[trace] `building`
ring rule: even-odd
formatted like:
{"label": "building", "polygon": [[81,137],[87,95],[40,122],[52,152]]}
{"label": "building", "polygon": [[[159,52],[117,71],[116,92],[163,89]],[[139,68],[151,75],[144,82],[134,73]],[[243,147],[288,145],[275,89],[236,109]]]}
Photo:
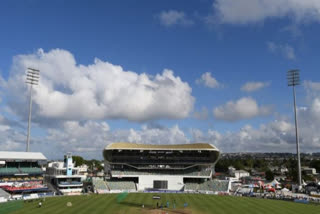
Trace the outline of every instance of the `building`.
{"label": "building", "polygon": [[78,173],[79,175],[83,175],[84,177],[84,178],[88,176],[88,166],[85,164],[83,164],[77,167],[78,169]]}
{"label": "building", "polygon": [[303,167],[302,168],[302,172],[303,172],[307,175],[316,175],[317,173],[315,168]]}
{"label": "building", "polygon": [[250,173],[244,170],[236,170],[232,172],[234,173],[231,175],[237,179],[239,179],[243,177],[247,177],[250,176]]}
{"label": "building", "polygon": [[49,163],[46,169],[46,174],[47,180],[50,184],[54,185],[58,192],[59,192],[65,195],[76,195],[81,193],[83,188],[83,182],[82,182],[86,177],[86,175],[84,175],[80,174],[80,169],[74,166],[76,165],[72,162],[72,156],[69,152],[65,157],[64,161],[62,162],[53,162]]}
{"label": "building", "polygon": [[47,192],[48,188],[44,184],[44,173],[41,166],[47,163],[47,159],[42,153],[32,152],[8,152],[0,151],[0,187],[10,194],[19,194],[36,193]]}
{"label": "building", "polygon": [[219,150],[213,145],[204,143],[173,145],[155,145],[127,143],[114,143],[109,145],[104,149],[103,154],[105,161],[104,165],[106,177],[110,178],[106,182],[106,186],[109,191],[123,189],[135,191],[149,191],[153,190],[172,191],[197,190],[210,190],[210,186],[220,186],[220,184],[210,183],[216,162],[217,162],[220,154]]}

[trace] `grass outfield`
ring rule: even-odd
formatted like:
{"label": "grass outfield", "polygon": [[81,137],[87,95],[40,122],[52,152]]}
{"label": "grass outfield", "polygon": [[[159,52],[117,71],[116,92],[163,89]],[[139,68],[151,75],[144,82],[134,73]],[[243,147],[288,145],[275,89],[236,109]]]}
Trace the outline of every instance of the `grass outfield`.
{"label": "grass outfield", "polygon": [[[198,194],[156,194],[161,196],[160,200],[151,199],[154,194],[144,193],[130,193],[121,203],[117,203],[118,194],[93,195],[46,198],[41,208],[38,208],[38,201],[23,203],[23,207],[15,211],[10,211],[9,214],[96,214],[104,213],[109,214],[145,214],[149,213],[156,214],[164,213],[179,214],[187,213],[200,214],[208,213],[217,214],[263,214],[267,213],[276,214],[320,214],[320,206],[300,204],[291,202],[263,199],[241,197],[221,196]],[[157,202],[165,204],[168,200],[170,203],[170,209],[166,209],[160,210],[155,208]],[[176,203],[176,209],[172,208],[174,199]],[[183,205],[187,201],[188,207],[184,209]],[[72,206],[67,206],[67,202],[71,202]],[[141,207],[144,203],[144,208]]]}

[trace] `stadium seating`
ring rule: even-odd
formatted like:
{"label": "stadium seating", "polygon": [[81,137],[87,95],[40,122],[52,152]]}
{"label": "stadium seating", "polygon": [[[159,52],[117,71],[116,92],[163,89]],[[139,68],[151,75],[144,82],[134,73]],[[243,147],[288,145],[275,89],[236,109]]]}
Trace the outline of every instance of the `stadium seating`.
{"label": "stadium seating", "polygon": [[34,174],[42,174],[42,172],[41,168],[35,168],[25,167],[21,167],[20,169],[21,173]]}
{"label": "stadium seating", "polygon": [[19,168],[13,167],[7,167],[5,168],[0,168],[0,175],[12,175],[21,173],[30,174],[42,174],[42,172],[41,168],[36,167],[30,168],[32,167],[23,167]]}
{"label": "stadium seating", "polygon": [[13,175],[19,173],[21,172],[17,169],[19,168],[0,168],[0,175]]}
{"label": "stadium seating", "polygon": [[93,187],[94,185],[95,190],[99,191],[103,190],[101,191],[107,191],[109,190],[105,182],[106,181],[104,181],[100,179],[92,179]]}
{"label": "stadium seating", "polygon": [[108,182],[107,180],[107,184],[110,190],[136,190],[136,187],[134,182],[132,181],[113,181],[109,180]]}
{"label": "stadium seating", "polygon": [[185,188],[186,190],[203,191],[223,192],[227,192],[228,190],[229,185],[229,181],[210,180],[209,180],[198,184],[199,183],[191,183],[191,182],[186,183]]}
{"label": "stadium seating", "polygon": [[189,182],[191,183],[187,182],[189,183],[185,183],[185,190],[198,190],[199,186],[199,184],[197,183],[193,183]]}
{"label": "stadium seating", "polygon": [[113,170],[112,169],[111,174],[115,176],[122,175],[176,175],[195,176],[210,176],[212,171],[210,170],[187,170],[182,171],[180,170],[162,170],[154,171],[148,170],[150,171],[142,170],[132,170],[126,169],[128,170]]}
{"label": "stadium seating", "polygon": [[60,183],[59,181],[59,184],[64,185],[80,185],[83,183],[81,182],[75,181],[69,182],[65,182],[61,181]]}

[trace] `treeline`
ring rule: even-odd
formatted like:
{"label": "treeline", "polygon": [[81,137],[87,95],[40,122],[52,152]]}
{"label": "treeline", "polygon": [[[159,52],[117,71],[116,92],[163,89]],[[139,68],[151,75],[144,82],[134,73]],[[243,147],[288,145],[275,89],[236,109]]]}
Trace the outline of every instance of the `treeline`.
{"label": "treeline", "polygon": [[103,168],[101,164],[102,162],[98,160],[94,159],[90,160],[85,160],[83,157],[79,156],[72,156],[74,162],[76,167],[80,166],[84,164],[88,166],[90,171],[94,170],[98,170],[99,171],[103,170]]}
{"label": "treeline", "polygon": [[[223,158],[218,161],[215,168],[216,172],[220,172],[227,173],[228,171],[228,167],[232,166],[238,170],[245,170],[251,173],[253,169],[259,172],[265,172],[267,180],[271,180],[274,178],[275,172],[271,171],[270,168],[275,166],[280,167],[284,167],[288,169],[288,171],[286,174],[287,178],[292,179],[290,180],[297,181],[297,160],[292,158],[285,159],[281,160],[275,159],[271,160],[259,159],[255,159],[250,156],[240,157],[234,158]],[[301,158],[301,166],[306,167],[315,168],[319,174],[320,171],[320,160],[315,159],[311,160],[303,158]],[[302,176],[304,180],[312,180],[312,177],[303,173]]]}

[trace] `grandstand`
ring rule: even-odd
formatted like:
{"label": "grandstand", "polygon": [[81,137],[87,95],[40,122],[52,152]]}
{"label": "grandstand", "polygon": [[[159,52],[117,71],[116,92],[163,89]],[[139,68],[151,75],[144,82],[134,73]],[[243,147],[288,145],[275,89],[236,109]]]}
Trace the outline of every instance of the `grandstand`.
{"label": "grandstand", "polygon": [[228,192],[230,188],[230,182],[226,180],[207,180],[209,181],[199,182],[201,183],[193,182],[186,182],[185,187],[185,191],[194,192],[192,191],[201,192]]}
{"label": "grandstand", "polygon": [[[200,191],[208,185],[212,191],[223,189],[220,184],[212,183],[211,180],[215,164],[218,160],[220,154],[217,148],[210,144],[202,143],[174,145],[155,145],[127,143],[114,143],[109,145],[104,149],[103,154],[105,161],[105,169],[106,177],[110,178],[106,183],[110,191],[116,190],[131,191],[166,191],[170,190],[177,191],[185,191],[185,186],[190,187],[189,191]],[[192,186],[192,181],[197,184]]]}
{"label": "grandstand", "polygon": [[45,156],[41,153],[27,152],[0,152],[0,187],[10,194],[17,194],[45,192],[49,189],[44,185],[43,178],[44,173],[42,169],[41,170],[41,165],[45,164],[47,160]]}
{"label": "grandstand", "polygon": [[105,193],[109,192],[110,189],[109,189],[104,180],[99,178],[94,178],[93,176],[92,181],[93,187],[96,193]]}
{"label": "grandstand", "polygon": [[106,182],[108,183],[107,184],[110,190],[119,190],[132,191],[136,191],[136,187],[134,181],[124,181],[120,180],[122,181],[116,180],[110,180]]}

